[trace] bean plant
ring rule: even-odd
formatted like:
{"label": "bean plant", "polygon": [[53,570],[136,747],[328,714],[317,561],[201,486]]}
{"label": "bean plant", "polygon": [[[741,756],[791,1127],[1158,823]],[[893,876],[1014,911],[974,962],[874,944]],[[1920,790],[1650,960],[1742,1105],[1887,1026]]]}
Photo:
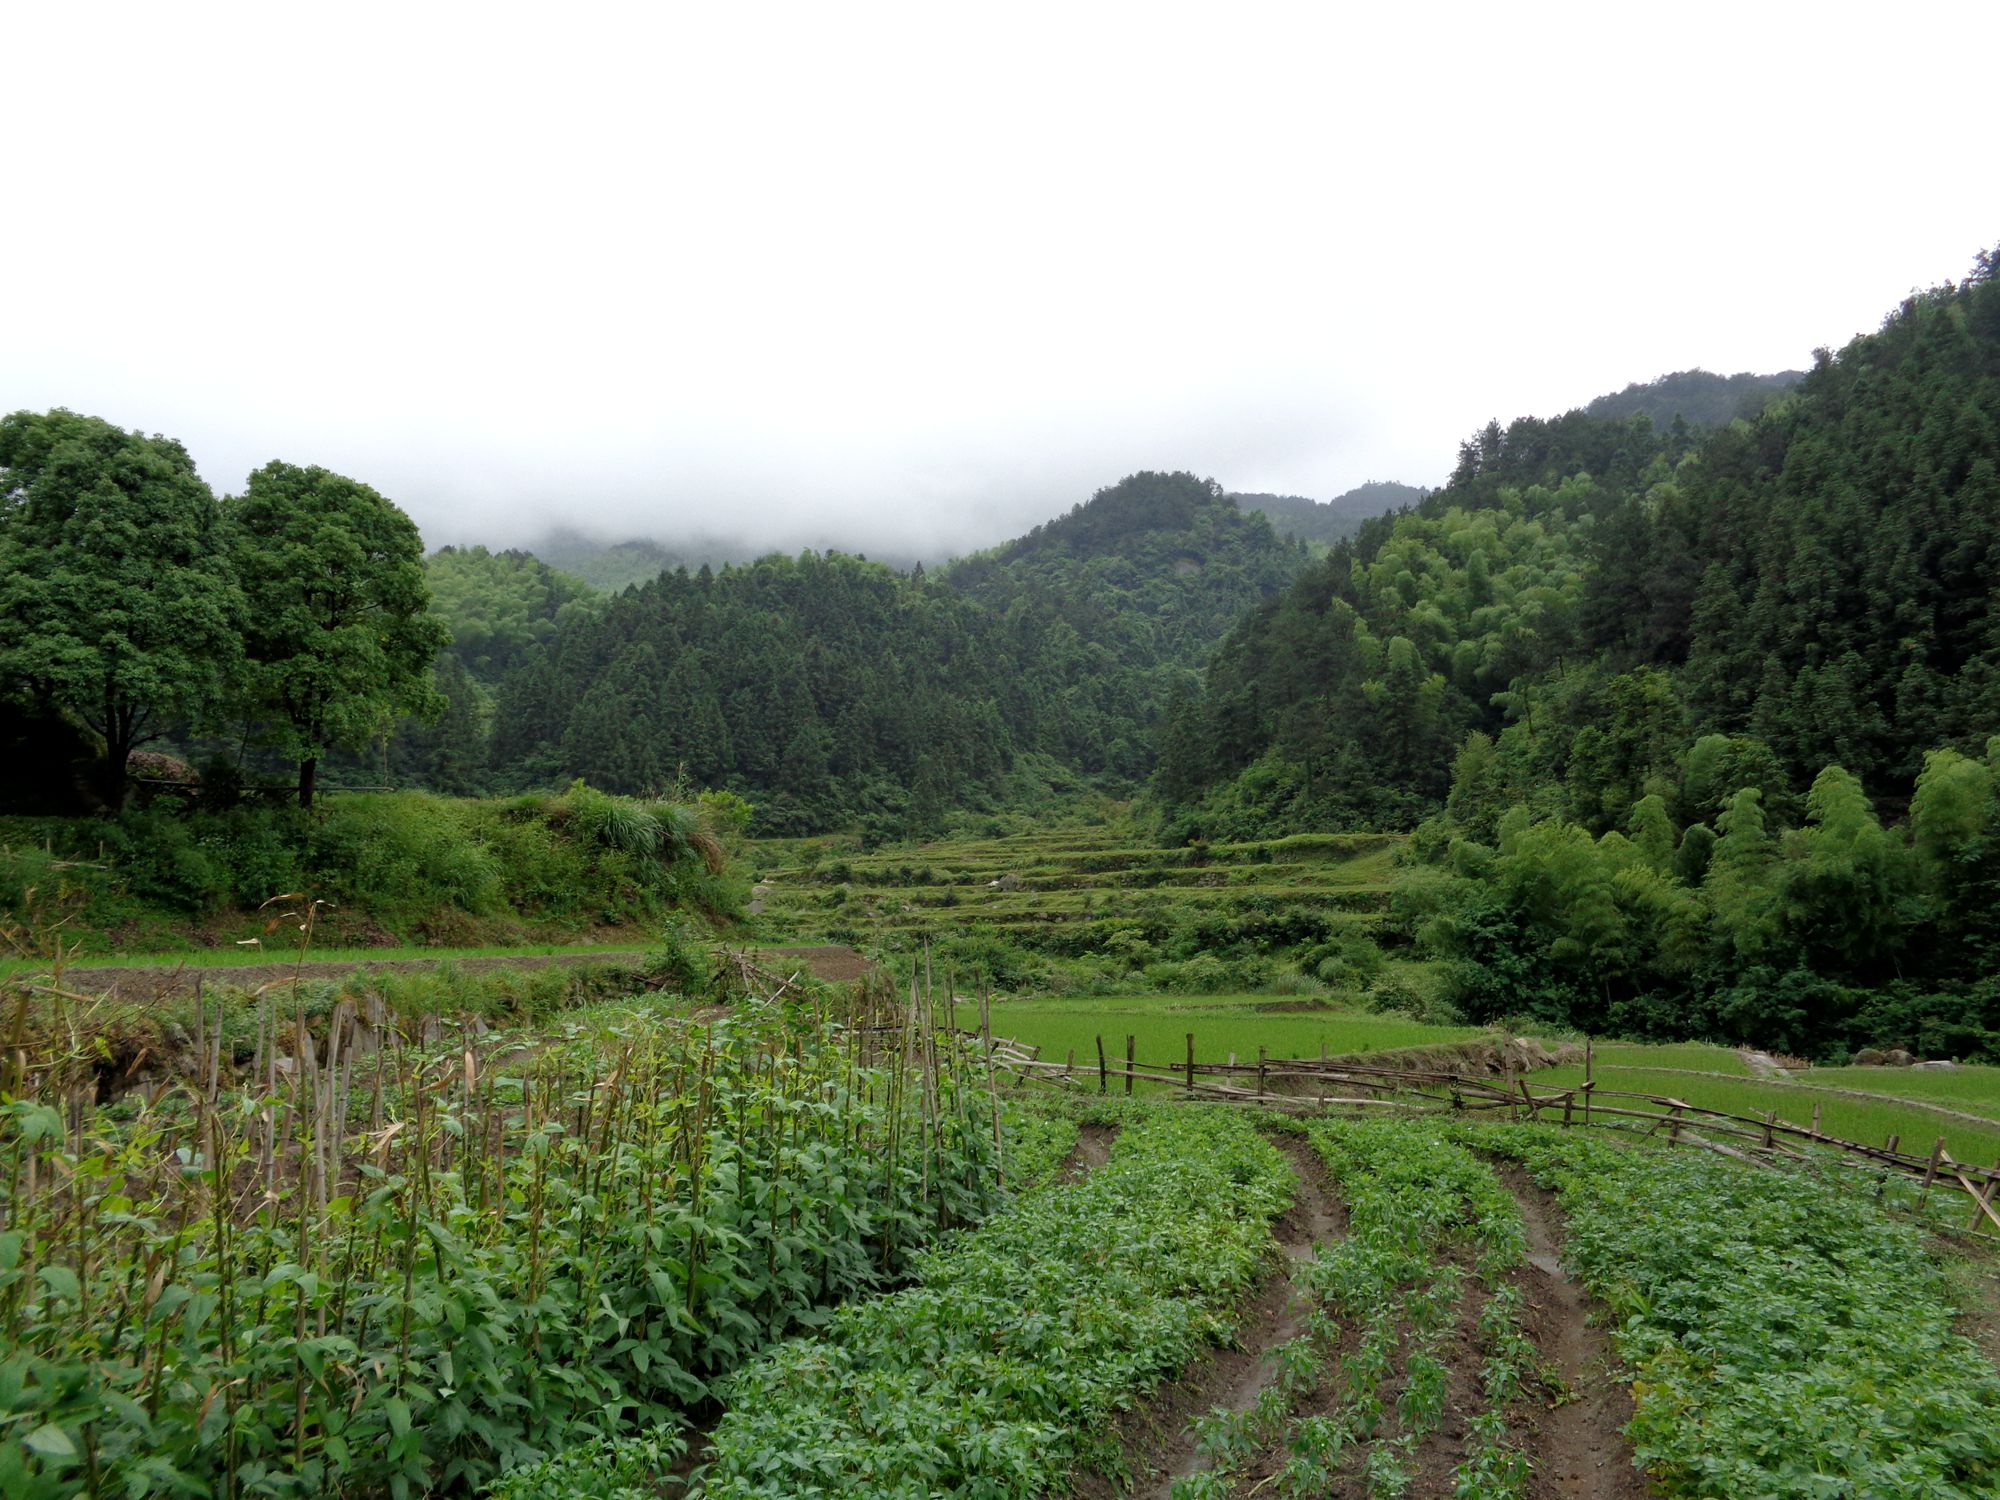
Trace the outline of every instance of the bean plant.
{"label": "bean plant", "polygon": [[17,1069],[0,1104],[0,1493],[23,1500],[73,1495],[302,1496],[467,1492],[560,1450],[637,1433],[669,1452],[684,1414],[763,1347],[821,1319],[827,1306],[903,1279],[928,1241],[1004,1203],[985,1077],[950,1040],[914,1019],[847,1026],[821,996],[793,994],[708,1020],[661,1001],[586,1012],[554,1036],[335,1027],[317,1036],[272,996],[259,1013],[257,1056],[246,1076],[200,1079],[106,1107],[85,1092],[49,1097]]}

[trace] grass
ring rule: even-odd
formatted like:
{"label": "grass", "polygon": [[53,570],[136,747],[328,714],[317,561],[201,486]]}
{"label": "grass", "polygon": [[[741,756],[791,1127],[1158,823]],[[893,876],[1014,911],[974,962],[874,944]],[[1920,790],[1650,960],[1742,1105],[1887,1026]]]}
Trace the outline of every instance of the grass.
{"label": "grass", "polygon": [[[1756,1117],[1775,1110],[1781,1120],[1808,1126],[1815,1103],[1821,1107],[1821,1128],[1826,1135],[1870,1145],[1883,1145],[1891,1134],[1901,1136],[1901,1150],[1924,1153],[1938,1136],[1944,1136],[1948,1153],[1962,1162],[1985,1163],[2000,1156],[2000,1120],[1986,1128],[1891,1099],[1861,1100],[1793,1084],[1752,1079],[1692,1076],[1684,1072],[1620,1064],[1599,1066],[1597,1087],[1677,1098],[1694,1106]],[[1543,1088],[1583,1082],[1581,1064],[1561,1067],[1535,1075],[1534,1084]],[[1606,1048],[1601,1052],[1637,1056],[1667,1052],[1685,1052],[1688,1048]]]}
{"label": "grass", "polygon": [[1794,1082],[1807,1086],[1830,1087],[1900,1097],[2000,1119],[2000,1067],[1964,1065],[1951,1070],[1917,1070],[1909,1068],[1867,1067],[1816,1068],[1794,1076]]}
{"label": "grass", "polygon": [[[1139,1063],[1167,1066],[1185,1062],[1187,1033],[1195,1033],[1197,1062],[1224,1062],[1233,1051],[1240,1060],[1254,1061],[1260,1045],[1274,1058],[1318,1056],[1323,1046],[1332,1055],[1455,1042],[1481,1035],[1478,1028],[1430,1026],[1402,1016],[1345,1010],[1274,1011],[1264,1007],[1287,1003],[1271,995],[1224,995],[1073,998],[995,1002],[992,1011],[993,1030],[1040,1049],[1043,1060],[1061,1061],[1074,1049],[1079,1069],[1095,1066],[1097,1036],[1102,1036],[1112,1069],[1122,1068],[1125,1036],[1134,1035]],[[960,1025],[971,1023],[962,1011]]]}

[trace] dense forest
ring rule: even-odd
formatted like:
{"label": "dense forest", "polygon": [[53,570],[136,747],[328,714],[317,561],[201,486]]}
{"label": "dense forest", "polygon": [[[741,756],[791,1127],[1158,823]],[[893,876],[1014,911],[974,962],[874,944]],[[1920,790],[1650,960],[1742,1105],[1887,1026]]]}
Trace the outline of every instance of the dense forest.
{"label": "dense forest", "polygon": [[[1992,255],[1964,282],[1908,298],[1879,330],[1817,360],[1793,390],[1713,433],[1588,412],[1488,427],[1464,445],[1452,481],[1409,514],[1369,523],[1230,632],[1198,692],[1176,698],[1156,782],[1175,838],[1326,828],[1413,827],[1440,879],[1411,887],[1409,916],[1435,951],[1455,961],[1460,1002],[1478,1017],[1526,1006],[1546,1019],[1630,1032],[1725,1035],[1820,1051],[1891,1033],[1946,1051],[2000,1053],[2000,990],[1990,978],[2000,938],[2000,800],[2000,588],[2000,291]],[[1910,822],[1885,830],[1877,807]]]}
{"label": "dense forest", "polygon": [[681,779],[738,790],[756,804],[761,831],[804,831],[858,821],[893,832],[928,831],[950,810],[991,792],[1019,757],[1043,757],[1067,771],[1128,789],[1148,774],[1172,677],[1199,665],[1211,643],[1246,607],[1281,590],[1305,559],[1298,546],[1278,540],[1262,517],[1236,510],[1213,484],[1185,474],[1136,474],[1017,541],[935,572],[906,574],[840,553],[765,558],[741,568],[674,570],[593,610],[556,611],[548,638],[529,647],[499,682],[491,747],[493,775],[504,782],[558,781],[575,774],[617,792],[668,786]]}

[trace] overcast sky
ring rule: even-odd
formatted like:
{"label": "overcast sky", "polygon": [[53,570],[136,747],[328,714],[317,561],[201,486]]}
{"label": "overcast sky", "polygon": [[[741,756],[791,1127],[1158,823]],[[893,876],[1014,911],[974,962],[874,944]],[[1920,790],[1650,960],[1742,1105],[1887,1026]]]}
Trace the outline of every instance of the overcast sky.
{"label": "overcast sky", "polygon": [[1372,477],[1435,485],[1486,418],[1554,413],[1664,371],[1792,368],[1878,322],[1909,289],[1959,277],[2000,232],[1990,150],[1999,4],[1301,6],[847,4],[38,6],[9,11],[0,410],[64,406],[183,439],[218,492],[272,457],[349,472],[402,503],[433,541],[520,541],[557,522],[623,535],[754,530],[759,541],[919,553],[1000,540],[1139,468],[1190,468],[1235,488],[1331,496]]}

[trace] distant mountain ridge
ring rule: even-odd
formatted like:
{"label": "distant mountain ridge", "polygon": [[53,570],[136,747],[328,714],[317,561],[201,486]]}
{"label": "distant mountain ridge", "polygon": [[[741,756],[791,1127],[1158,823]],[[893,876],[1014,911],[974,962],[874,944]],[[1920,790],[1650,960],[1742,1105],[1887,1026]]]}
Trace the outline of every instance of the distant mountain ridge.
{"label": "distant mountain ridge", "polygon": [[1227,497],[1244,510],[1264,513],[1277,533],[1311,544],[1330,545],[1355,534],[1367,519],[1418,504],[1429,492],[1423,488],[1392,481],[1370,481],[1322,503],[1303,496],[1260,493],[1232,493]]}
{"label": "distant mountain ridge", "polygon": [[1669,429],[1678,417],[1693,427],[1711,428],[1725,426],[1738,418],[1753,419],[1769,401],[1795,386],[1805,376],[1803,371],[1787,370],[1769,374],[1739,373],[1723,376],[1697,368],[1663,375],[1649,382],[1630,384],[1621,391],[1596,398],[1583,408],[1591,416],[1617,418],[1644,412],[1658,429]]}

